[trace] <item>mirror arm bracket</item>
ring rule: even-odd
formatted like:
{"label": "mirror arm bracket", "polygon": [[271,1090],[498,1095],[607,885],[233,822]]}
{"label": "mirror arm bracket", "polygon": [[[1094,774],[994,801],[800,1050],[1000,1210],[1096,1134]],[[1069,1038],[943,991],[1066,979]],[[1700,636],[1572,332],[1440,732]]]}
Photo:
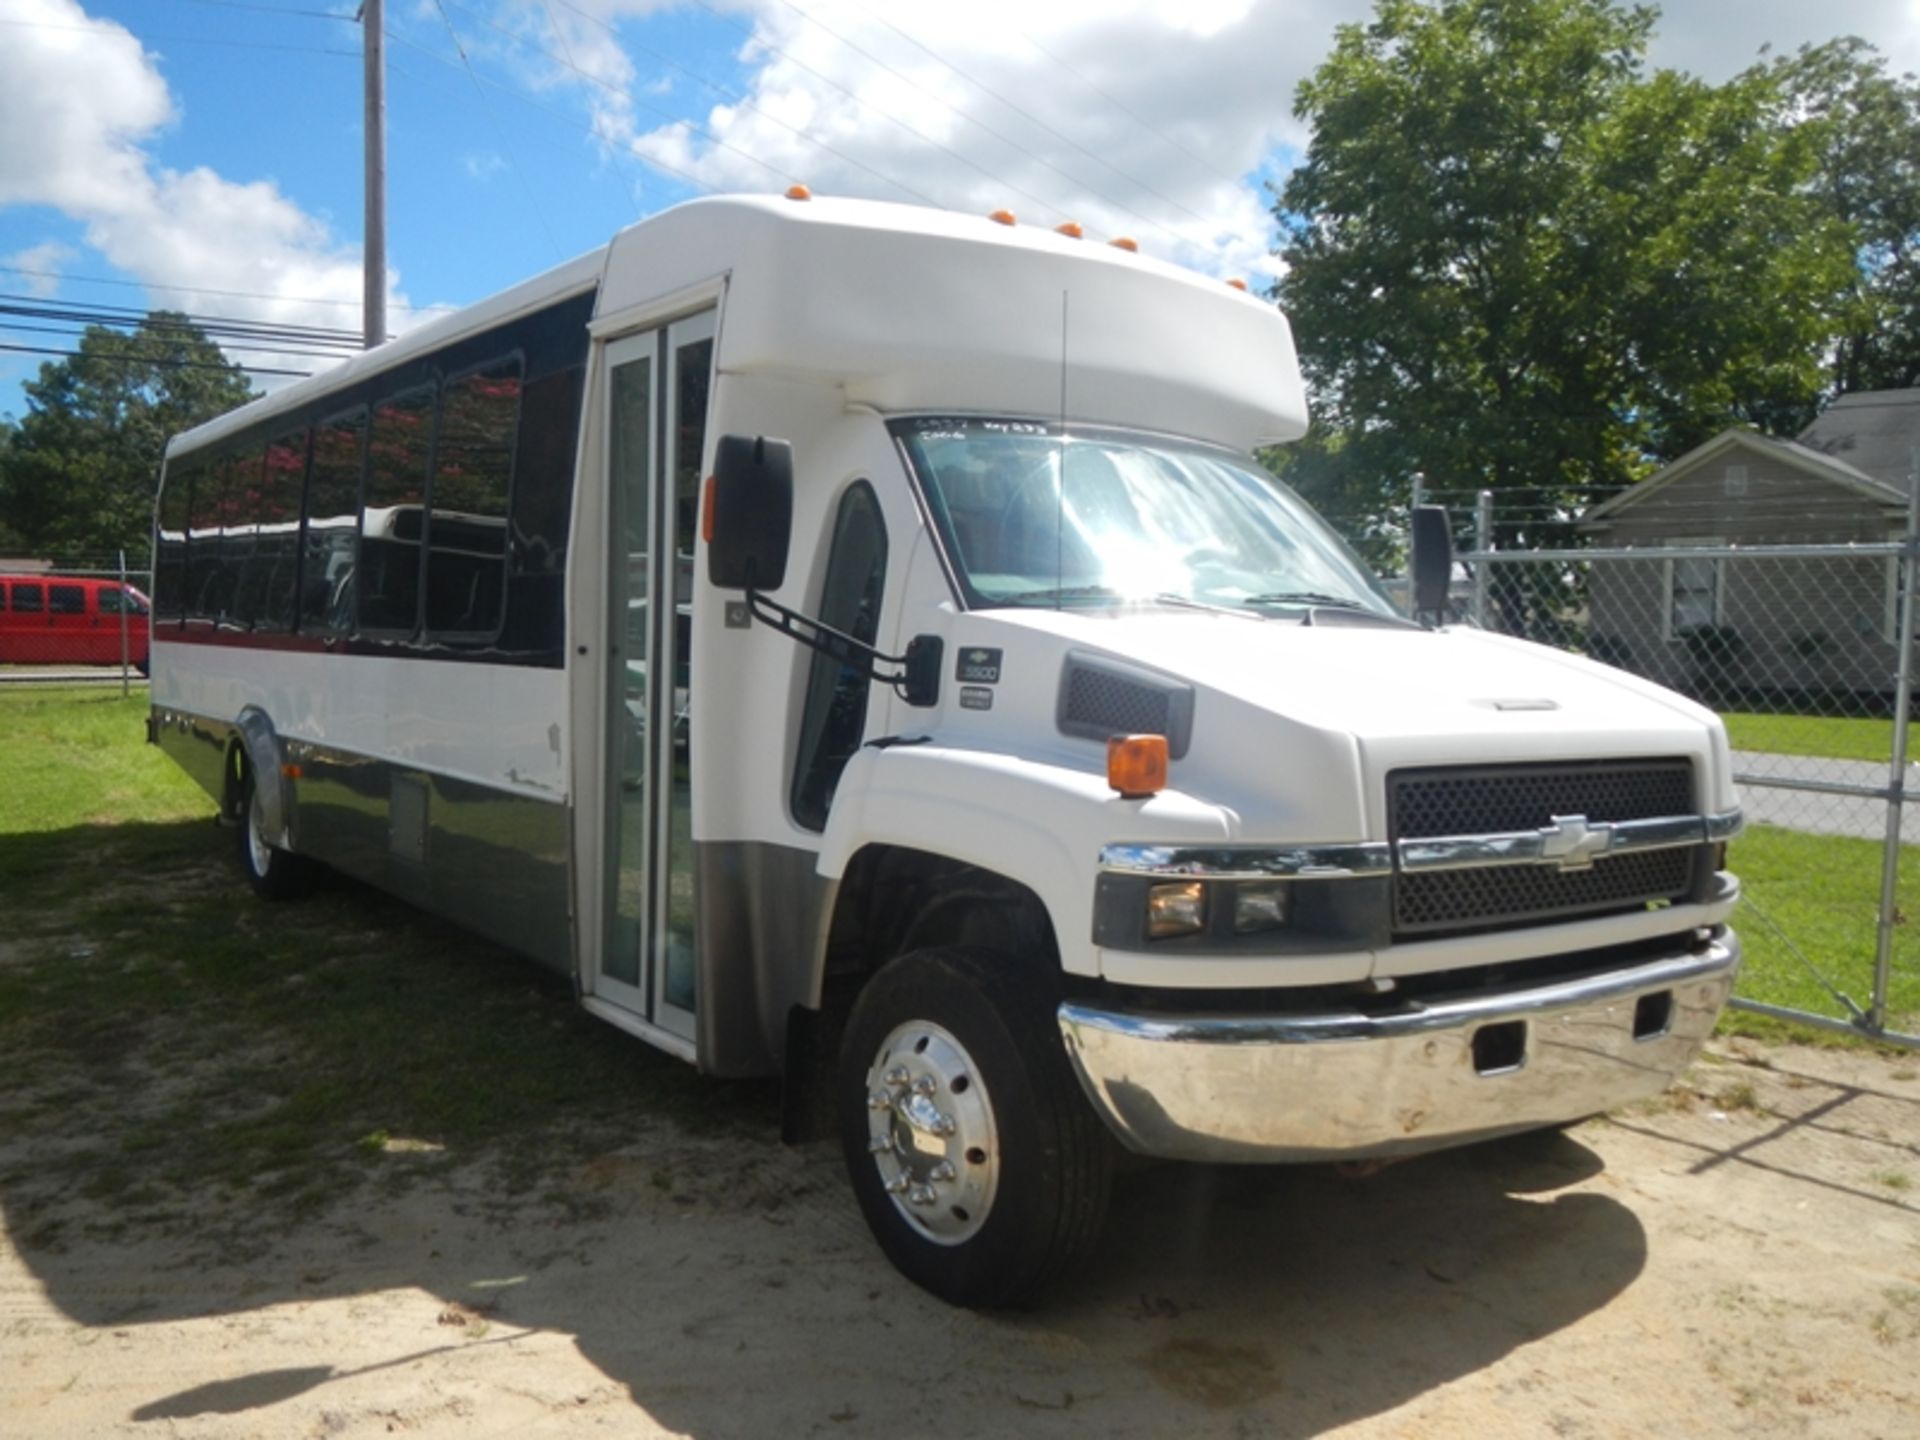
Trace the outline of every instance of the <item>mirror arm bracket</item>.
{"label": "mirror arm bracket", "polygon": [[889,655],[853,636],[793,610],[750,587],[745,592],[750,615],[799,644],[841,662],[861,667],[868,678],[891,687],[908,704],[926,708],[937,702],[941,641],[935,636],[917,636],[904,656]]}

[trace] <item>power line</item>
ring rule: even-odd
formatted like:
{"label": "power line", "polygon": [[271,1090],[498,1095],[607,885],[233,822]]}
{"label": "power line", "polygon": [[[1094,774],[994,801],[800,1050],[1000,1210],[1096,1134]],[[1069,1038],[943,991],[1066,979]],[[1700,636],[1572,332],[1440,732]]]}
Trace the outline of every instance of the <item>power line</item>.
{"label": "power line", "polygon": [[[101,285],[236,298],[256,299],[291,303],[359,307],[362,301],[320,297],[282,295],[269,292],[252,292],[194,286],[165,281],[140,281],[103,277],[75,275],[69,273],[0,264],[0,272],[80,284]],[[445,305],[421,305],[390,304],[390,308],[414,313],[443,312],[450,313],[460,307]]]}
{"label": "power line", "polygon": [[[1022,144],[922,87],[915,86],[920,92],[962,120],[985,132],[1017,152],[1022,153],[1076,187],[1088,190],[1096,197],[1179,242],[1186,240],[1178,232],[1091,187]],[[791,0],[780,0],[783,5],[873,64],[911,87],[915,82],[896,68],[816,18]],[[1049,203],[1022,191],[1043,205]]]}
{"label": "power line", "polygon": [[[222,350],[279,355],[295,355],[311,358],[336,359],[347,358],[341,351],[307,350],[272,344],[248,344],[228,341],[221,344]],[[15,322],[0,322],[0,333],[15,334],[23,333],[44,334],[65,337],[84,338],[86,331],[71,325],[43,325]],[[5,308],[0,308],[0,315],[6,314]],[[85,353],[91,356],[99,353],[90,351]]]}
{"label": "power line", "polygon": [[[130,30],[128,35],[143,44],[155,43],[199,45],[227,48],[331,55],[360,59],[360,51],[291,44],[151,33],[134,36]],[[99,25],[71,25],[52,22],[0,18],[0,24],[17,28],[78,33],[99,37],[103,32]]]}
{"label": "power line", "polygon": [[1064,143],[1112,173],[1140,187],[1149,194],[1178,210],[1203,226],[1212,223],[1179,201],[1163,193],[1147,182],[1112,163],[1032,113],[955,63],[941,55],[884,16],[862,6],[865,13],[949,71],[1034,126]]}
{"label": "power line", "polygon": [[[591,138],[604,144],[608,138],[590,125],[582,125],[576,117],[549,106],[523,91],[496,79],[475,76],[479,83],[505,93],[531,108],[558,119]],[[690,173],[654,157],[646,157],[645,163],[655,170],[674,176],[695,189],[709,194],[714,193],[716,187]],[[457,70],[461,68],[457,63],[391,29],[385,32],[388,39],[444,67]],[[409,79],[417,78],[398,66],[390,66],[393,72]]]}
{"label": "power line", "polygon": [[442,0],[433,0],[461,62],[471,80],[488,122],[507,155],[510,165],[554,252],[556,260],[565,259],[564,254],[547,221],[544,210],[539,204],[518,164],[511,146],[491,109],[477,75]]}
{"label": "power line", "polygon": [[[359,332],[320,327],[257,321],[236,317],[195,315],[182,312],[163,312],[127,307],[45,300],[29,297],[0,294],[0,313],[46,320],[83,320],[110,326],[132,325],[157,330],[194,328],[252,338],[266,336],[361,348]],[[181,314],[179,321],[169,317]]]}
{"label": "power line", "polygon": [[247,365],[143,358],[136,356],[118,356],[107,354],[95,354],[74,350],[22,345],[0,342],[0,351],[105,361],[111,363],[141,364],[161,368],[218,370],[230,372],[236,370],[251,374],[302,377],[310,376],[313,372]]}
{"label": "power line", "polygon": [[174,0],[174,3],[184,3],[298,18],[308,18],[351,23],[355,22],[356,17],[346,13],[277,6],[261,3],[257,0]]}

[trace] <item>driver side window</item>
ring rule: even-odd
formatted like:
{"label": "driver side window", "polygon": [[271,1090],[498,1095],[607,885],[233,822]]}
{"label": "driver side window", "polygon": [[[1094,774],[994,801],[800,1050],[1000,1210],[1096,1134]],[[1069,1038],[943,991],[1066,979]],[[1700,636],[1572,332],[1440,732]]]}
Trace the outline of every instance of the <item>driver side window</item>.
{"label": "driver side window", "polygon": [[[799,727],[799,743],[791,800],[794,818],[809,830],[823,830],[840,774],[863,740],[870,683],[865,667],[849,664],[818,652],[813,656]],[[876,643],[888,546],[878,500],[868,482],[858,480],[846,491],[836,517],[818,614],[820,621],[869,645]]]}

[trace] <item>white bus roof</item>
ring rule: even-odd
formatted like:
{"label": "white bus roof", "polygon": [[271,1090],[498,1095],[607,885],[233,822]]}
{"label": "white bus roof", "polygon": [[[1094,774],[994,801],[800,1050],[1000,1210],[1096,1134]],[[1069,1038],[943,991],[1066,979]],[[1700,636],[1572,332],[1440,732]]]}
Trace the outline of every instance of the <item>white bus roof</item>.
{"label": "white bus roof", "polygon": [[1068,417],[1194,436],[1239,448],[1302,434],[1307,411],[1289,327],[1274,305],[1208,277],[1094,240],[945,211],[871,201],[735,196],[689,201],[623,230],[609,245],[211,422],[174,443],[190,449],[599,282],[595,328],[602,333],[669,297],[726,279],[719,352],[722,373],[783,377],[843,387],[848,401],[889,413],[954,412],[1045,416],[1059,412],[1063,378]]}

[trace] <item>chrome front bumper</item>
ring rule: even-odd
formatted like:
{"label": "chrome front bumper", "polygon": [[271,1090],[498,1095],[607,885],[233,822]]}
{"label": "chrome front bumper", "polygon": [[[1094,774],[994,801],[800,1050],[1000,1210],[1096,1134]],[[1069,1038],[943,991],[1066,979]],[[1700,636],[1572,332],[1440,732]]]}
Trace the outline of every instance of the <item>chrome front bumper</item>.
{"label": "chrome front bumper", "polygon": [[1632,967],[1518,990],[1438,1000],[1387,1014],[1172,1016],[1062,1004],[1058,1017],[1069,1053],[1090,1101],[1125,1145],[1143,1154],[1196,1161],[1297,1162],[1401,1156],[1582,1118],[1662,1091],[1694,1059],[1732,989],[1741,958],[1737,936],[1722,930],[1715,938]]}

